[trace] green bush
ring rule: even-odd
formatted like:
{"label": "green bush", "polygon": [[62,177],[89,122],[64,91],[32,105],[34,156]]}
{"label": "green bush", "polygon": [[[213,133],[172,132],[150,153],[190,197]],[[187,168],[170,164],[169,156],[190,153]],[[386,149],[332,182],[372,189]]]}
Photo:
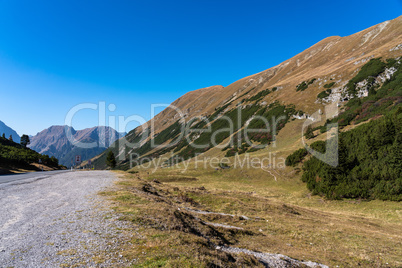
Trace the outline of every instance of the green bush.
{"label": "green bush", "polygon": [[325,84],[324,87],[325,88],[329,89],[330,88],[336,83],[334,82],[330,82],[332,83]]}
{"label": "green bush", "polygon": [[264,97],[272,92],[270,89],[266,89],[262,91],[261,91],[255,95],[249,98],[244,100],[245,101],[255,101],[257,102],[264,98]]}
{"label": "green bush", "polygon": [[317,95],[317,98],[322,99],[328,97],[332,92],[332,90],[330,89],[326,89],[328,90],[325,90],[321,92]]}
{"label": "green bush", "polygon": [[296,91],[303,91],[307,89],[309,85],[310,85],[317,79],[315,78],[312,79],[308,81],[304,81],[300,83],[300,84],[296,86]]}
{"label": "green bush", "polygon": [[306,133],[305,131],[305,136],[307,139],[311,139],[315,137],[313,128],[312,128],[310,124],[307,128]]}
{"label": "green bush", "polygon": [[[402,201],[402,108],[394,113],[368,123],[347,132],[340,133],[339,138],[339,163],[337,167],[333,167],[312,156],[305,164],[304,162],[302,180],[307,183],[307,187],[314,194],[323,195],[329,199],[352,198],[377,199],[385,200]],[[316,144],[316,149],[325,150],[325,143]]]}
{"label": "green bush", "polygon": [[294,152],[288,156],[287,157],[285,161],[285,165],[288,166],[294,166],[301,162],[308,153],[306,149],[304,148],[302,148]]}

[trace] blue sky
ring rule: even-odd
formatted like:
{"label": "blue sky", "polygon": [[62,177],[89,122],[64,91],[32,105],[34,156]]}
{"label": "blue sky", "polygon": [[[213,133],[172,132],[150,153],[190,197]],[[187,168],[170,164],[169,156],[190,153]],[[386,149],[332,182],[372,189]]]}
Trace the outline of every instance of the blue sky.
{"label": "blue sky", "polygon": [[[97,103],[116,104],[116,110],[106,115],[111,116],[128,116],[136,114],[150,119],[150,104],[155,103],[170,103],[188,91],[213,85],[227,85],[243,77],[265,70],[282,62],[327,37],[333,35],[346,36],[387,20],[393,19],[402,14],[402,0],[366,1],[259,1],[255,0],[243,1],[209,0],[155,1],[22,1],[0,0],[0,119],[21,134],[34,134],[52,125],[64,124],[66,114],[74,106],[81,103]],[[73,127],[81,129],[98,125],[97,111],[86,110],[79,113],[73,118]],[[127,131],[131,130],[135,124],[128,125]]]}

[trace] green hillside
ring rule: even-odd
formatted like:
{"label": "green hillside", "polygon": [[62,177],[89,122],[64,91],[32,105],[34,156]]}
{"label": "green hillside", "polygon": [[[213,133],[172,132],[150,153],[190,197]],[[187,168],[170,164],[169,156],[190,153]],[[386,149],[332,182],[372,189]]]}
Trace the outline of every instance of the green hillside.
{"label": "green hillside", "polygon": [[31,165],[34,163],[38,163],[40,158],[42,164],[47,167],[53,169],[57,169],[61,168],[58,163],[58,159],[54,157],[50,157],[47,155],[42,155],[31,149],[27,148],[20,144],[14,142],[0,136],[0,173],[9,173],[13,170],[23,169],[24,170],[40,170],[37,166]]}

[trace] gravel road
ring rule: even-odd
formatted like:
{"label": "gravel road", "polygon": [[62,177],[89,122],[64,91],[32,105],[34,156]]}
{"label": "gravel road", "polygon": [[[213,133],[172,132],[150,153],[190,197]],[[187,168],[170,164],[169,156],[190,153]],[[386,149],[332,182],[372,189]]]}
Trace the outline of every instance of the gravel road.
{"label": "gravel road", "polygon": [[21,181],[24,183],[30,180],[32,181],[48,177],[59,173],[70,172],[70,170],[56,170],[52,171],[36,172],[31,172],[19,174],[3,175],[0,176],[0,184],[6,183],[11,184],[12,182]]}
{"label": "gravel road", "polygon": [[131,235],[124,231],[126,223],[119,221],[108,207],[107,201],[96,193],[109,187],[113,187],[113,181],[117,179],[113,173],[105,171],[77,171],[54,175],[40,180],[14,185],[0,185],[0,267],[42,267],[79,266],[95,266],[99,267],[116,266],[128,266],[124,258],[117,250],[116,244],[127,242]]}

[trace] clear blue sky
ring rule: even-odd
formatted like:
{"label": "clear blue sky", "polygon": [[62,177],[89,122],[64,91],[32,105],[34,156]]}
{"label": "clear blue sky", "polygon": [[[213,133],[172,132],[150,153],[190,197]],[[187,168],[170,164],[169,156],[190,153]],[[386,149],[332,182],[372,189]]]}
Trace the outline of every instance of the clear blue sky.
{"label": "clear blue sky", "polygon": [[[189,91],[213,85],[227,85],[241,78],[272,67],[302,51],[328,36],[337,35],[346,36],[387,20],[393,19],[402,14],[402,0],[364,1],[259,1],[255,0],[243,1],[230,0],[132,1],[24,1],[0,0],[0,119],[21,134],[35,134],[51,125],[62,124],[69,109],[80,103],[105,101],[107,105],[113,103],[118,108],[108,114],[113,116],[138,114],[150,119],[150,103],[169,103]],[[73,120],[73,127],[80,129],[97,125],[98,120],[96,111],[80,112]]]}

